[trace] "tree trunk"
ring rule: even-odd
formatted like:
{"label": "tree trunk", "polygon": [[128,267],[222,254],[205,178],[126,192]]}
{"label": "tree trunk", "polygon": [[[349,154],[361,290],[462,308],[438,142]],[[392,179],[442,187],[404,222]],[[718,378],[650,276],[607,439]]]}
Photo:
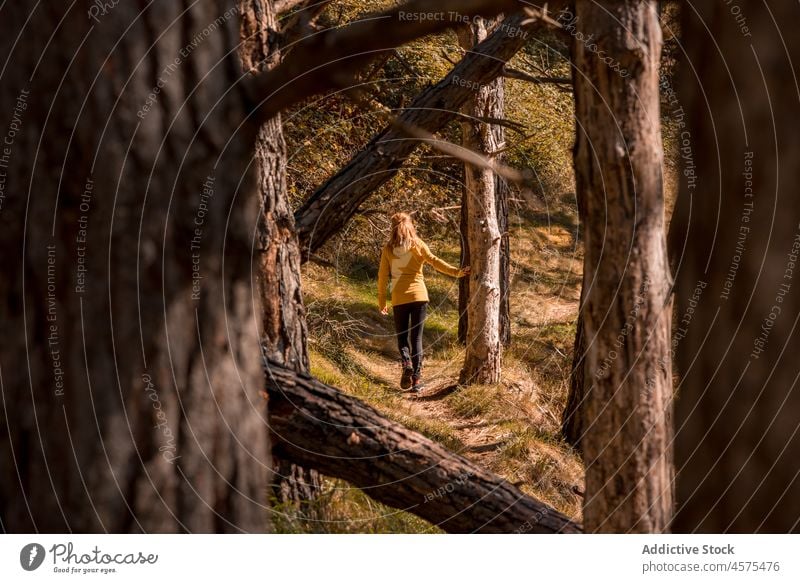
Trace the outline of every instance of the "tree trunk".
{"label": "tree trunk", "polygon": [[[375,191],[392,178],[402,167],[405,161],[420,144],[420,140],[408,138],[400,129],[388,126],[373,138],[351,161],[311,195],[295,213],[296,222],[304,261],[320,248],[356,214],[360,205]],[[526,17],[520,13],[506,17],[501,26],[481,44],[465,55],[443,80],[423,92],[397,117],[405,125],[420,128],[432,133],[438,132],[457,116],[463,107],[473,96],[475,86],[487,86],[501,75],[505,63],[526,45],[528,37],[520,32],[533,30],[538,24],[534,23],[524,29],[519,27]]]}
{"label": "tree trunk", "polygon": [[[508,200],[510,189],[507,180],[496,174],[495,179],[495,190],[498,228],[501,238],[500,256],[499,260],[500,277],[499,334],[500,340],[503,346],[510,346],[511,340],[510,300],[511,284],[511,256],[508,213]],[[500,161],[502,155],[498,154],[494,159]]]}
{"label": "tree trunk", "polygon": [[[464,384],[481,383],[497,383],[500,379],[502,348],[499,329],[501,292],[500,285],[500,272],[502,235],[499,229],[495,174],[488,169],[465,164],[464,199],[466,210],[466,232],[471,270],[467,313],[466,355],[459,382]],[[462,147],[491,158],[505,140],[502,126],[482,122],[479,118],[503,118],[504,81],[501,77],[476,89],[464,112],[469,119],[462,122]],[[472,24],[459,31],[459,41],[465,51],[472,50],[487,37],[489,22],[477,18]]]}
{"label": "tree trunk", "polygon": [[[259,232],[260,268],[259,293],[264,311],[263,316],[262,347],[266,357],[298,372],[308,372],[307,330],[301,285],[299,245],[294,225],[294,218],[288,203],[286,180],[287,156],[280,114],[263,123],[256,138],[255,163],[260,193],[263,203],[263,218]],[[254,73],[274,67],[280,60],[274,9],[270,0],[239,0],[242,43],[240,53],[245,71]],[[273,452],[274,474],[272,492],[277,502],[294,505],[309,513],[313,510],[302,503],[317,497],[321,488],[321,480],[318,473],[293,464],[291,460],[282,459]]]}
{"label": "tree trunk", "polygon": [[[502,345],[506,347],[511,344],[510,293],[511,284],[510,269],[510,239],[508,231],[508,203],[509,185],[505,179],[496,175],[495,191],[497,202],[497,211],[498,229],[501,234],[500,269],[500,296],[499,319],[499,334]],[[470,277],[459,278],[459,289],[458,308],[459,312],[458,329],[458,340],[460,344],[465,345],[467,336],[468,320],[469,288]],[[467,218],[466,190],[462,195],[460,223],[461,250],[460,265],[470,265],[469,245],[467,235],[468,216]]]}
{"label": "tree trunk", "polygon": [[[458,308],[459,312],[458,329],[458,340],[460,344],[466,345],[467,340],[469,300],[470,296],[469,277],[463,277],[458,280],[459,287]],[[463,188],[460,212],[459,230],[461,242],[460,265],[470,265],[470,255],[468,233],[468,226],[467,201],[466,197],[467,193],[466,188]],[[464,167],[466,172],[466,164]]]}
{"label": "tree trunk", "polygon": [[552,508],[526,495],[507,482],[419,434],[384,418],[370,407],[330,386],[272,363],[267,384],[271,410],[271,427],[274,432],[277,450],[286,450],[290,457],[332,476],[347,480],[380,502],[413,513],[449,532],[518,533],[580,533],[580,527]]}
{"label": "tree trunk", "polygon": [[8,62],[0,89],[4,119],[0,125],[13,142],[3,161],[3,195],[0,211],[0,297],[0,372],[4,397],[0,446],[0,521],[8,532],[254,532],[267,528],[266,492],[270,462],[265,401],[260,395],[264,379],[257,332],[259,301],[252,296],[252,243],[259,203],[245,165],[251,156],[256,131],[246,123],[234,134],[246,112],[234,47],[239,37],[236,10],[224,2],[200,1],[185,10],[180,3],[153,3],[143,11],[138,3],[120,3],[102,14],[53,3],[44,10],[22,0],[4,5],[4,25],[8,31],[23,31],[23,41],[15,45],[16,34],[5,34],[0,41]]}
{"label": "tree trunk", "polygon": [[[800,293],[796,267],[800,244],[800,208],[795,204],[800,140],[796,125],[797,105],[794,63],[800,59],[800,38],[780,33],[782,28],[796,22],[800,12],[796,3],[761,3],[749,0],[738,2],[739,18],[726,6],[699,4],[684,12],[682,29],[692,69],[687,68],[680,80],[681,146],[682,184],[671,227],[671,255],[676,267],[676,359],[681,378],[676,410],[677,513],[673,529],[682,532],[786,533],[800,531],[800,482],[797,477],[797,461],[800,451],[798,373]],[[719,49],[708,51],[711,42]]]}
{"label": "tree trunk", "polygon": [[593,340],[586,351],[590,388],[585,404],[584,460],[586,465],[585,524],[587,532],[663,532],[668,529],[672,507],[671,423],[670,308],[661,170],[662,160],[659,109],[658,73],[661,45],[661,33],[654,1],[578,0],[576,14],[576,66],[575,85],[577,128],[575,157],[577,195],[585,197],[584,334]]}

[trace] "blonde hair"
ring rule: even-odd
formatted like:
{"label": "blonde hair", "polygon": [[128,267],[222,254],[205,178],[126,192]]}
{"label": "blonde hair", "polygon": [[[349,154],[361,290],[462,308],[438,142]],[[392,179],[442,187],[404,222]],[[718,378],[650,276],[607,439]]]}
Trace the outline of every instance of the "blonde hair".
{"label": "blonde hair", "polygon": [[391,231],[388,243],[389,248],[400,247],[410,248],[416,245],[418,238],[411,216],[407,213],[403,212],[399,212],[391,216]]}

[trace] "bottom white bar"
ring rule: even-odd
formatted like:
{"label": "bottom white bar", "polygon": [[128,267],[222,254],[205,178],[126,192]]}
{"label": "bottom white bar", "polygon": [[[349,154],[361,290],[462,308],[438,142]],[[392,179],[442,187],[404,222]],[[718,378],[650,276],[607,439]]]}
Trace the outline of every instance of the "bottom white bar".
{"label": "bottom white bar", "polygon": [[516,581],[575,581],[579,576],[591,581],[776,581],[800,581],[798,537],[787,535],[657,535],[547,535],[535,536],[513,535],[34,535],[0,535],[0,581],[92,580],[121,582],[164,581],[172,577],[198,576],[200,581],[231,581],[230,577],[248,577],[238,581],[323,581],[327,583],[397,583]]}

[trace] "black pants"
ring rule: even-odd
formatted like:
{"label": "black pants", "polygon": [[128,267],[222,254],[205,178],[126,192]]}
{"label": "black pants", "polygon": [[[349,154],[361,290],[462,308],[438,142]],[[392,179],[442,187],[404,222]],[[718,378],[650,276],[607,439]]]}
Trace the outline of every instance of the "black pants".
{"label": "black pants", "polygon": [[426,312],[427,302],[419,301],[393,306],[393,313],[399,350],[404,361],[411,361],[414,375],[419,377],[421,371],[423,356],[423,347],[422,343],[423,329]]}

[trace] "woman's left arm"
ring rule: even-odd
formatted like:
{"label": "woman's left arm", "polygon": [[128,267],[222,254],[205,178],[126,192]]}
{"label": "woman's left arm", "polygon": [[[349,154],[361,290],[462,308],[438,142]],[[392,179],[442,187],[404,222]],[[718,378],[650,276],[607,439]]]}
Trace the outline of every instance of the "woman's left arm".
{"label": "woman's left arm", "polygon": [[425,242],[420,242],[419,247],[418,245],[423,260],[428,263],[438,271],[447,275],[454,277],[462,277],[468,273],[469,273],[469,268],[460,269],[451,265],[433,254]]}

